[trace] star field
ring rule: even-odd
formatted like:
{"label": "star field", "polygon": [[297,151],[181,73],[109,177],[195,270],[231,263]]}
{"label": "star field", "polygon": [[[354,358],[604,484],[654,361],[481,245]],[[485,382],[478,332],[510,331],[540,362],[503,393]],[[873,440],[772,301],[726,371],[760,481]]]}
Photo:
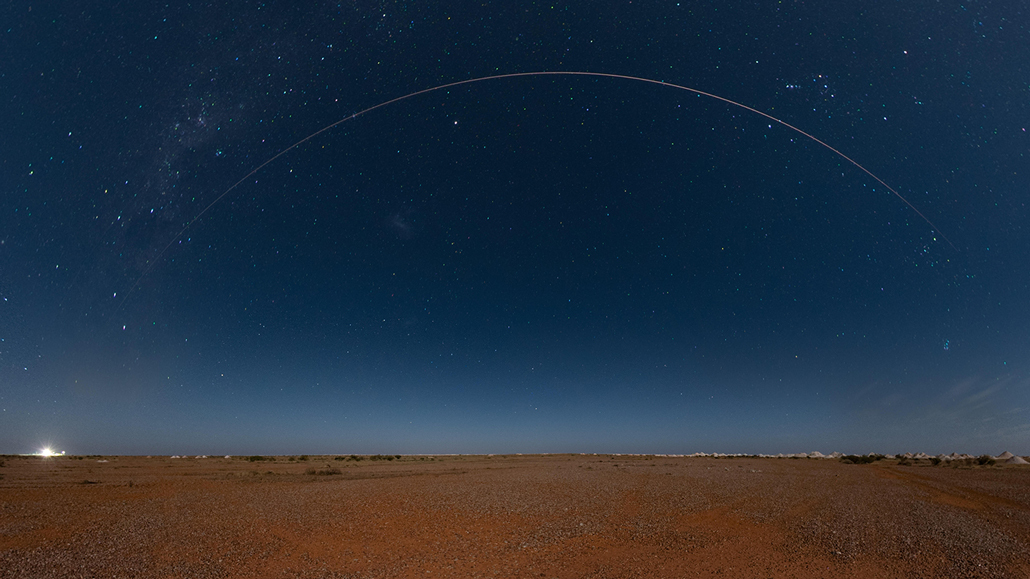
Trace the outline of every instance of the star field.
{"label": "star field", "polygon": [[[1004,7],[793,5],[750,7],[460,3],[442,7],[400,2],[86,8],[58,4],[4,7],[0,46],[11,62],[0,70],[3,126],[0,153],[0,449],[27,453],[45,442],[72,453],[208,454],[291,453],[604,452],[1030,452],[1030,308],[1027,97],[1027,15]],[[355,113],[417,91],[473,78],[532,71],[587,71],[638,77],[691,87],[753,107],[815,136],[867,168],[899,195],[823,146],[767,118],[698,94],[623,78],[544,76],[493,79],[421,94],[353,117]],[[345,121],[260,166],[295,143],[341,119]]]}

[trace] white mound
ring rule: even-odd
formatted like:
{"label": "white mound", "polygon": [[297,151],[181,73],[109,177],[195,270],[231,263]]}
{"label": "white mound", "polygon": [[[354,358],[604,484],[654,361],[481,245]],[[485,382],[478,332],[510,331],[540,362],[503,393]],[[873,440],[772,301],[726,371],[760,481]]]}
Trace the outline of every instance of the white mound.
{"label": "white mound", "polygon": [[1005,464],[1030,464],[1022,458],[1018,456],[1012,456],[1003,462]]}
{"label": "white mound", "polygon": [[998,460],[1006,460],[1011,458],[1015,455],[1007,451],[1006,451],[1001,454],[995,457]]}

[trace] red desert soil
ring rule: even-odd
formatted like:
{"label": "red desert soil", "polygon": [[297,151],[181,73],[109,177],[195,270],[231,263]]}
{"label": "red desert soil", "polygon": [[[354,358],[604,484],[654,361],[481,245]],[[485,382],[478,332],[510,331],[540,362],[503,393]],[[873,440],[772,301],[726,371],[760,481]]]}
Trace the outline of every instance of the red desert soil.
{"label": "red desert soil", "polygon": [[963,468],[895,465],[893,461],[854,466],[833,460],[551,455],[545,456],[406,457],[391,461],[342,461],[327,457],[251,462],[243,458],[74,458],[4,457],[0,483],[0,577],[276,577],[330,578],[399,577],[757,577],[1030,577],[1030,468],[1020,467]]}

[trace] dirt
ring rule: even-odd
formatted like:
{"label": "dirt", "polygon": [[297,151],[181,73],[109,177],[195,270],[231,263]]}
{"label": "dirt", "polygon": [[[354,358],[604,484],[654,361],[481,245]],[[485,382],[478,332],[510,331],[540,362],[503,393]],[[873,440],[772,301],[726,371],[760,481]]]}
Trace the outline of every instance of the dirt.
{"label": "dirt", "polygon": [[255,463],[246,458],[92,457],[4,457],[0,475],[0,577],[309,577],[313,578],[418,577],[798,577],[1030,577],[1030,468],[1014,465],[968,468],[923,465],[899,466],[893,460],[855,466],[834,460],[588,455],[403,457],[395,460],[338,460],[334,457],[280,457]]}

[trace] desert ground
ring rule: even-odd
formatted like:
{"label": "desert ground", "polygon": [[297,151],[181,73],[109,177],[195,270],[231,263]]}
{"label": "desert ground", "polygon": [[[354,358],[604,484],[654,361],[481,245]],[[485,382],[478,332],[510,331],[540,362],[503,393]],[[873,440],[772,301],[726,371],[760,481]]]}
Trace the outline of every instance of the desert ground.
{"label": "desert ground", "polygon": [[1030,467],[1015,465],[933,466],[925,460],[902,466],[891,460],[856,465],[829,459],[715,458],[600,455],[373,457],[195,457],[3,457],[0,482],[0,577],[366,578],[379,577],[713,577],[1030,577]]}

